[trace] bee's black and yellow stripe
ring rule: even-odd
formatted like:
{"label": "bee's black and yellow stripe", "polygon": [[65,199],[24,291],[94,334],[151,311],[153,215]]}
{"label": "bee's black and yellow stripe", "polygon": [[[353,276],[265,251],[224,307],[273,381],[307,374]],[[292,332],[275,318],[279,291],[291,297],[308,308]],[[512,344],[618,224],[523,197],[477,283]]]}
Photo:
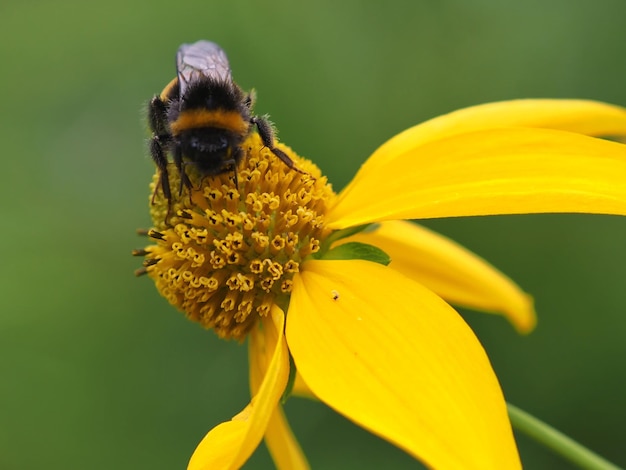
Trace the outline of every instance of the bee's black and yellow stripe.
{"label": "bee's black and yellow stripe", "polygon": [[215,128],[227,130],[242,135],[247,133],[249,126],[249,122],[245,121],[240,112],[218,108],[213,110],[203,109],[195,109],[184,111],[180,114],[178,118],[169,124],[172,135],[177,135],[185,130],[197,128]]}
{"label": "bee's black and yellow stripe", "polygon": [[[172,135],[178,135],[185,130],[201,128],[212,128],[223,129],[241,135],[247,134],[250,125],[249,120],[244,118],[240,109],[236,107],[234,110],[230,99],[222,99],[217,102],[212,109],[208,108],[202,100],[198,100],[197,106],[194,106],[193,97],[187,105],[185,110],[181,111],[175,119],[169,122],[169,127]],[[174,78],[163,90],[160,95],[160,99],[164,102],[170,102],[179,99],[179,85],[178,78]]]}

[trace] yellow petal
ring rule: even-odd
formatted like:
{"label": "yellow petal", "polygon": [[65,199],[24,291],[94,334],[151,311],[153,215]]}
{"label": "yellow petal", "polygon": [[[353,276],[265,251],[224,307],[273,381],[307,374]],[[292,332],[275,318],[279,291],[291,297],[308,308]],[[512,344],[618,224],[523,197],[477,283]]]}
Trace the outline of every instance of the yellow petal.
{"label": "yellow petal", "polygon": [[280,470],[306,470],[310,468],[306,459],[286,419],[282,406],[278,406],[272,415],[265,436],[266,443],[277,469]]}
{"label": "yellow petal", "polygon": [[264,435],[271,417],[285,388],[289,373],[288,351],[283,333],[284,325],[284,314],[279,308],[273,307],[270,318],[266,318],[259,327],[253,329],[250,336],[251,348],[262,356],[269,354],[271,358],[257,393],[246,408],[230,421],[222,423],[210,431],[198,445],[188,464],[188,470],[237,469],[241,467],[258,446]]}
{"label": "yellow petal", "polygon": [[[281,405],[277,405],[272,413],[265,434],[265,441],[276,467],[280,470],[305,470],[309,468],[308,463],[288,423]],[[272,345],[276,343],[277,330],[271,327],[265,335],[254,334],[251,338],[249,351],[251,396],[256,396],[262,385],[273,356],[274,349]]]}
{"label": "yellow petal", "polygon": [[484,350],[469,328],[452,308],[429,290],[390,268],[362,260],[334,261],[321,260],[304,262],[302,272],[295,276],[286,329],[287,341],[297,367],[306,383],[320,400],[363,427],[395,444],[432,468],[495,469],[517,469],[520,465],[502,393]]}
{"label": "yellow petal", "polygon": [[329,226],[338,229],[385,220],[504,214],[571,212],[626,215],[626,145],[566,132],[542,129],[510,128],[488,130],[456,135],[429,143],[415,146],[407,145],[390,160],[373,171],[361,169],[359,178],[350,183],[340,195],[327,216]]}
{"label": "yellow petal", "polygon": [[526,127],[555,129],[595,136],[626,136],[626,108],[590,100],[526,99],[490,103],[465,108],[432,119],[408,129],[393,137],[376,150],[365,165],[374,166],[394,158],[397,153],[409,145],[419,145],[432,141],[458,134],[501,127]]}
{"label": "yellow petal", "polygon": [[372,232],[362,232],[356,235],[342,240],[341,242],[357,241],[377,246],[387,253],[392,259],[390,267],[421,283],[447,301],[457,305],[492,313],[502,313],[520,332],[527,333],[534,327],[536,320],[531,297],[525,293],[509,278],[478,256],[445,237],[413,223],[402,221],[390,221],[382,223]]}

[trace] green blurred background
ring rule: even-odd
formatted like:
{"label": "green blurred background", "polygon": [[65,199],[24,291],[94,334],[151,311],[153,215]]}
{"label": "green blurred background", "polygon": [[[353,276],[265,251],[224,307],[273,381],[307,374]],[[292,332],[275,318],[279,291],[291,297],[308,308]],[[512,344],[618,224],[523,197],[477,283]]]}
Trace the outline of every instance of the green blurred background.
{"label": "green blurred background", "polygon": [[[258,89],[258,113],[270,113],[283,141],[317,162],[339,190],[379,144],[406,127],[454,109],[483,102],[524,97],[580,97],[626,105],[626,3],[622,0],[531,0],[336,2],[119,1],[105,2],[4,0],[0,6],[2,197],[0,349],[0,469],[183,469],[194,447],[209,428],[239,411],[248,402],[246,347],[219,341],[214,335],[187,321],[158,295],[149,279],[132,276],[140,262],[129,251],[144,244],[134,229],[148,226],[148,184],[154,167],[146,152],[145,103],[174,76],[174,54],[179,44],[205,38],[219,42],[228,53],[238,83]],[[626,219],[606,216],[540,215],[429,221],[425,224],[457,240],[501,268],[534,295],[540,319],[536,332],[522,338],[501,318],[463,311],[486,347],[508,400],[540,417],[619,464],[626,465],[624,445],[626,414]],[[291,421],[314,469],[416,468],[416,463],[402,452],[363,431],[319,404],[293,399],[286,406]],[[524,437],[518,439],[524,466],[534,469],[572,468]],[[266,450],[262,445],[245,468],[273,468]]]}

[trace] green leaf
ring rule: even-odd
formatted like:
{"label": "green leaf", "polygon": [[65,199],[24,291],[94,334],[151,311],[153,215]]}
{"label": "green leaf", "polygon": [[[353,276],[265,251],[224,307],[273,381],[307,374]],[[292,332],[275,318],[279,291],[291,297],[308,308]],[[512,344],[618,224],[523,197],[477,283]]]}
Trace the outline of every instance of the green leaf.
{"label": "green leaf", "polygon": [[332,233],[325,239],[320,247],[320,250],[312,256],[316,259],[324,259],[324,255],[330,248],[333,244],[339,240],[353,235],[360,232],[364,231],[368,231],[372,225],[376,226],[379,224],[366,224],[357,226],[335,231]]}
{"label": "green leaf", "polygon": [[374,262],[385,266],[389,264],[391,260],[389,256],[381,249],[375,246],[358,242],[349,242],[331,249],[325,253],[322,259],[329,260],[341,260],[360,259]]}

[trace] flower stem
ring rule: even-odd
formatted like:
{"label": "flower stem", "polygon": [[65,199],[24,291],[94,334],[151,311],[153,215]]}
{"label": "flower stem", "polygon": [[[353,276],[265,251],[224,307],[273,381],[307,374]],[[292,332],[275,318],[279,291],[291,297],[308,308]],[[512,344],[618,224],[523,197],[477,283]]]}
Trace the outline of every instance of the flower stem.
{"label": "flower stem", "polygon": [[515,406],[507,403],[508,412],[513,428],[525,434],[564,457],[581,468],[591,470],[620,470],[620,468],[576,442],[564,434]]}

